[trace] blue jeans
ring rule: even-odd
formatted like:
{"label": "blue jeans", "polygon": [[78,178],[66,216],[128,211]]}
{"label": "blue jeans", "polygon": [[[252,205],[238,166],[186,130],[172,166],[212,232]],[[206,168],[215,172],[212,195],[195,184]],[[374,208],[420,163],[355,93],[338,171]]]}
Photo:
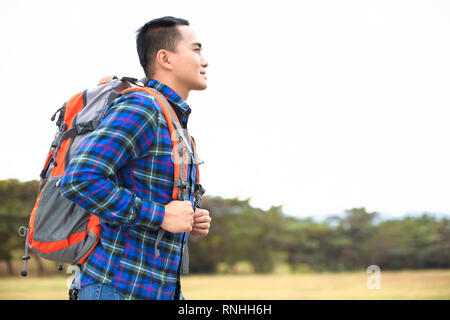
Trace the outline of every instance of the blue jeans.
{"label": "blue jeans", "polygon": [[[81,300],[124,300],[120,293],[113,286],[104,284],[94,284],[86,286],[80,288],[78,292],[78,299]],[[185,298],[180,290],[180,300],[185,300]]]}
{"label": "blue jeans", "polygon": [[78,299],[81,300],[124,300],[120,294],[117,289],[110,285],[102,284],[95,284],[86,286],[80,288],[78,292]]}

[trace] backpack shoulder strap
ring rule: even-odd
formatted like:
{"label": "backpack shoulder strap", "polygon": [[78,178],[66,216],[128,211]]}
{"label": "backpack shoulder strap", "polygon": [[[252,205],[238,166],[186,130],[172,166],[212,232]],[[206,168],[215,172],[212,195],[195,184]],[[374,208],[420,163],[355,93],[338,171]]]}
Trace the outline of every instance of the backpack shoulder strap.
{"label": "backpack shoulder strap", "polygon": [[[175,112],[170,104],[164,96],[155,89],[147,87],[132,87],[122,91],[121,94],[134,91],[139,91],[144,92],[154,97],[157,101],[166,120],[169,130],[173,146],[174,174],[174,186],[172,194],[172,200],[185,200],[187,197],[187,193],[186,189],[187,185],[187,165],[191,155],[187,153],[190,151],[189,142],[184,135],[184,131]],[[156,257],[160,256],[159,245],[164,233],[164,229],[160,228],[158,231],[154,247]],[[184,253],[183,258],[183,270],[187,270],[188,259],[186,258],[187,254],[187,242],[186,242],[183,249]],[[198,164],[197,166],[197,177],[198,175]],[[195,153],[195,148],[192,143],[193,148]]]}
{"label": "backpack shoulder strap", "polygon": [[184,135],[184,131],[176,114],[172,107],[165,97],[155,89],[147,87],[134,87],[123,90],[120,94],[136,91],[144,92],[154,97],[157,101],[166,120],[173,144],[174,176],[174,186],[172,195],[172,199],[177,200],[184,200],[187,196],[185,190],[187,186],[187,165],[189,161],[189,156],[188,151],[190,151],[189,140]]}

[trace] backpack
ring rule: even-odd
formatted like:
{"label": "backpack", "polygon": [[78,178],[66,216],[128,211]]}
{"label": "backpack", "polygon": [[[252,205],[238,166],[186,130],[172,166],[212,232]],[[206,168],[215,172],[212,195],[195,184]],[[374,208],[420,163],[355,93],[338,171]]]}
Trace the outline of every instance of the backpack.
{"label": "backpack", "polygon": [[[187,174],[187,165],[189,161],[193,161],[198,169],[198,160],[194,141],[181,125],[175,112],[165,97],[153,88],[145,87],[143,83],[134,78],[124,77],[120,79],[115,76],[104,77],[95,88],[87,89],[74,95],[56,111],[50,120],[54,121],[59,113],[56,123],[58,130],[52,143],[41,173],[37,200],[30,215],[29,228],[21,227],[18,233],[25,238],[25,256],[21,257],[25,261],[22,276],[26,276],[27,263],[30,258],[27,252],[29,248],[39,256],[49,260],[59,262],[58,270],[62,270],[62,263],[83,264],[98,242],[100,237],[101,226],[99,217],[87,211],[64,197],[59,188],[61,180],[70,161],[88,134],[94,131],[100,123],[103,116],[110,104],[121,95],[133,91],[143,91],[155,97],[167,122],[173,146],[174,176],[173,200],[186,200]],[[205,191],[199,182],[199,173],[195,183],[194,206],[199,207],[201,198]],[[159,255],[158,245],[165,231],[160,227],[155,245],[155,253]],[[187,242],[184,246],[183,269],[188,269]]]}

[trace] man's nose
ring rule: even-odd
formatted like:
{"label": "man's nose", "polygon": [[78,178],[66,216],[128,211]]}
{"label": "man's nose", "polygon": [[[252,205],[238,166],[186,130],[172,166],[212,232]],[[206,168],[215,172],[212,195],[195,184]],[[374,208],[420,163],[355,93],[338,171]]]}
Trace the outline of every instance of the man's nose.
{"label": "man's nose", "polygon": [[209,64],[207,60],[203,57],[201,62],[201,66],[204,68],[208,67]]}

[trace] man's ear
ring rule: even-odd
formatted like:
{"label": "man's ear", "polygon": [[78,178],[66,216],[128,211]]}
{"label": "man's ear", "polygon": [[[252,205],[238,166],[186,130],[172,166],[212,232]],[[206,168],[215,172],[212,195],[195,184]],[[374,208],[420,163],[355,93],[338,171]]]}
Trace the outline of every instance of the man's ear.
{"label": "man's ear", "polygon": [[162,49],[158,51],[156,55],[156,61],[158,65],[164,69],[168,70],[172,70],[173,68],[172,61],[172,57],[170,52],[166,50]]}

